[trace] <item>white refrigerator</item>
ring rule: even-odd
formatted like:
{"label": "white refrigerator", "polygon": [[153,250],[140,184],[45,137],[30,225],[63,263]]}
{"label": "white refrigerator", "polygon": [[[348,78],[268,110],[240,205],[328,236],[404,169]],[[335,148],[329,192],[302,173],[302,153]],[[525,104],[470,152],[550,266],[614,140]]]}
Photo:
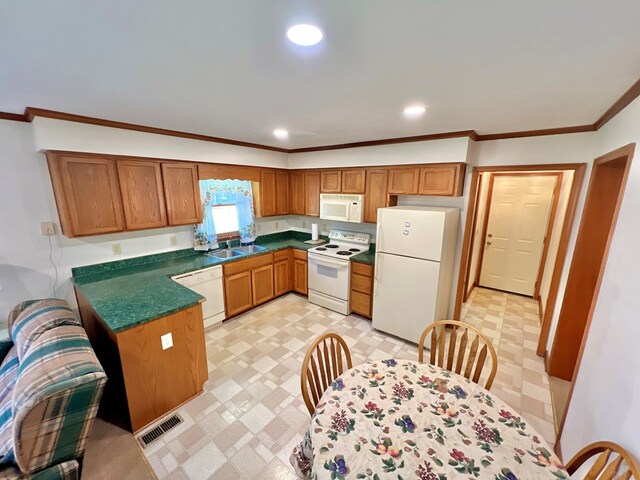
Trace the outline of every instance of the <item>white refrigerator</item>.
{"label": "white refrigerator", "polygon": [[453,276],[454,258],[459,219],[459,209],[409,206],[398,206],[378,209],[372,325],[376,329],[416,343],[424,330],[432,322],[449,318],[448,314]]}

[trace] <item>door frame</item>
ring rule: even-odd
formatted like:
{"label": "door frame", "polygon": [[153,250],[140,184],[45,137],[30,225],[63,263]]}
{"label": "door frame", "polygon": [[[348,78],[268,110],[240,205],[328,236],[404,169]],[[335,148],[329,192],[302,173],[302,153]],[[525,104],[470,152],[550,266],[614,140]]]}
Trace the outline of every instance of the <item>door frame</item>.
{"label": "door frame", "polygon": [[561,275],[567,253],[569,241],[578,201],[586,169],[586,163],[567,163],[563,164],[540,164],[473,167],[468,205],[467,204],[465,226],[456,291],[453,318],[459,321],[461,313],[466,284],[464,280],[468,278],[471,256],[471,228],[476,212],[480,173],[488,172],[493,173],[510,171],[511,172],[532,172],[544,170],[573,171],[574,175],[560,238],[557,257],[553,269],[548,299],[544,308],[540,336],[537,351],[538,356],[546,356],[546,345],[551,325],[551,321],[558,293]]}
{"label": "door frame", "polygon": [[[603,155],[595,159],[590,177],[589,186],[585,200],[585,207],[589,199],[596,177],[594,173],[606,163],[624,158],[626,162],[611,221],[610,229],[606,239],[598,274],[580,345],[565,407],[559,425],[555,449],[556,453],[561,453],[561,438],[564,428],[567,415],[574,391],[576,381],[581,365],[583,355],[600,289],[601,284],[617,222],[620,209],[626,186],[635,148],[635,143],[631,143]],[[580,233],[586,226],[586,221],[583,209],[583,214],[578,231],[578,238]],[[573,261],[569,273],[574,269]]]}
{"label": "door frame", "polygon": [[[488,189],[482,233],[482,239],[486,238],[487,229],[491,210],[491,204],[495,177],[514,177],[545,176],[556,176],[556,181],[552,195],[551,204],[547,224],[541,259],[538,267],[532,299],[539,300],[539,293],[542,274],[544,270],[544,265],[548,252],[550,236],[553,230],[553,225],[555,218],[559,201],[560,189],[562,185],[562,180],[563,172],[554,171],[556,172],[492,172]],[[478,267],[474,284],[479,286],[484,257],[484,248],[481,248],[479,254]]]}

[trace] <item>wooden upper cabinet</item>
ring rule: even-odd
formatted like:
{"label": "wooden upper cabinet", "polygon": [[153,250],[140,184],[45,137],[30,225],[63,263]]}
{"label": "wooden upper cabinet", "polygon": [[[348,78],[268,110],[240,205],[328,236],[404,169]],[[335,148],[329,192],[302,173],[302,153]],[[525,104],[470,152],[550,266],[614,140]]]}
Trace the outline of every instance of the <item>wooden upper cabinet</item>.
{"label": "wooden upper cabinet", "polygon": [[287,171],[279,170],[276,173],[276,215],[286,215],[290,213],[289,188],[289,174]]}
{"label": "wooden upper cabinet", "polygon": [[460,163],[458,164],[452,164],[427,166],[420,168],[420,177],[418,194],[423,195],[454,196],[461,196],[464,180],[465,164]]}
{"label": "wooden upper cabinet", "polygon": [[70,237],[103,234],[124,231],[124,220],[117,169],[115,160],[88,155],[86,156],[52,152],[47,152],[47,158],[63,234]]}
{"label": "wooden upper cabinet", "polygon": [[347,194],[365,194],[365,179],[366,177],[364,169],[358,169],[356,170],[343,170],[341,173],[342,179],[341,192]]}
{"label": "wooden upper cabinet", "polygon": [[276,174],[275,170],[261,170],[260,192],[259,203],[260,207],[258,213],[259,217],[273,216],[277,214],[276,195]]}
{"label": "wooden upper cabinet", "polygon": [[404,195],[414,195],[418,193],[419,176],[420,172],[418,167],[395,167],[389,169],[388,186],[388,194],[395,195],[399,194]]}
{"label": "wooden upper cabinet", "polygon": [[387,206],[387,193],[388,169],[369,169],[366,174],[366,192],[364,202],[364,222],[373,223],[377,223],[377,210]]}
{"label": "wooden upper cabinet", "polygon": [[117,160],[117,168],[125,220],[127,230],[136,230],[162,227],[167,225],[167,220],[160,162],[131,160]]}
{"label": "wooden upper cabinet", "polygon": [[305,173],[302,171],[291,171],[289,175],[290,194],[289,199],[289,213],[296,215],[305,215],[305,200],[306,196],[305,191]]}
{"label": "wooden upper cabinet", "polygon": [[307,171],[305,174],[305,214],[309,216],[320,216],[320,172],[316,171]]}
{"label": "wooden upper cabinet", "polygon": [[196,164],[184,162],[174,162],[176,163],[162,162],[162,170],[168,220],[168,225],[175,225],[198,224],[202,222],[202,207],[200,195],[197,166]]}
{"label": "wooden upper cabinet", "polygon": [[320,191],[323,193],[341,193],[341,178],[342,178],[340,170],[334,170],[330,171],[321,171],[321,182]]}

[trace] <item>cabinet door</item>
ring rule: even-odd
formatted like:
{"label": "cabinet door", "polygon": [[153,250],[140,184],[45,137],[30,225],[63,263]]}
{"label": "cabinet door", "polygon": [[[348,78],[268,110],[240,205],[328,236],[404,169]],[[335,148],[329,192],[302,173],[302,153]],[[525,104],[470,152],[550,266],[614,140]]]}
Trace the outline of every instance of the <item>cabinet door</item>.
{"label": "cabinet door", "polygon": [[320,191],[323,193],[341,193],[341,171],[337,170],[335,171],[321,171],[321,186]]}
{"label": "cabinet door", "polygon": [[358,170],[342,170],[342,187],[341,189],[342,193],[353,194],[365,194],[365,171],[363,168]]}
{"label": "cabinet door", "polygon": [[364,222],[377,223],[377,209],[387,207],[387,192],[388,170],[384,169],[371,169],[367,171],[366,186],[366,190],[364,204]]}
{"label": "cabinet door", "polygon": [[276,172],[273,170],[261,170],[260,195],[260,207],[259,216],[263,217],[276,215],[277,211],[276,200]]}
{"label": "cabinet door", "polygon": [[308,294],[307,284],[308,282],[307,261],[296,258],[294,258],[293,263],[294,285],[294,290],[299,293],[306,295]]}
{"label": "cabinet door", "polygon": [[290,188],[290,214],[299,215],[305,215],[305,172],[294,171],[296,172],[290,172],[289,176]]}
{"label": "cabinet door", "polygon": [[423,167],[420,170],[419,194],[424,195],[431,195],[448,196],[461,195],[461,192],[457,193],[462,184],[460,175],[461,165],[446,165]]}
{"label": "cabinet door", "polygon": [[355,290],[351,290],[350,299],[350,305],[351,311],[365,317],[371,318],[372,302],[371,295],[362,293]]}
{"label": "cabinet door", "polygon": [[63,234],[69,237],[103,234],[124,231],[124,219],[116,164],[115,160],[91,156],[79,156],[49,153],[47,157]]}
{"label": "cabinet door", "polygon": [[253,305],[252,290],[252,279],[251,270],[224,277],[225,303],[226,316],[230,317],[250,309]]}
{"label": "cabinet door", "polygon": [[274,298],[274,285],[273,264],[269,264],[252,270],[251,275],[253,298],[252,298],[254,306],[259,305]]}
{"label": "cabinet door", "polygon": [[202,222],[202,210],[197,169],[197,165],[185,162],[175,163],[162,163],[162,170],[168,220],[169,225],[175,225],[198,224]]}
{"label": "cabinet door", "polygon": [[274,263],[274,292],[275,296],[279,296],[284,294],[290,291],[291,289],[290,259],[287,259]]}
{"label": "cabinet door", "polygon": [[392,168],[389,170],[388,189],[388,194],[399,194],[410,195],[418,193],[419,171],[419,168],[413,167],[408,168]]}
{"label": "cabinet door", "polygon": [[117,167],[125,220],[127,230],[135,230],[162,227],[167,225],[167,220],[160,162],[129,160],[117,160]]}
{"label": "cabinet door", "polygon": [[276,211],[277,215],[285,215],[289,214],[289,173],[285,171],[276,171]]}
{"label": "cabinet door", "polygon": [[320,212],[320,172],[305,172],[305,214],[309,216],[319,216]]}

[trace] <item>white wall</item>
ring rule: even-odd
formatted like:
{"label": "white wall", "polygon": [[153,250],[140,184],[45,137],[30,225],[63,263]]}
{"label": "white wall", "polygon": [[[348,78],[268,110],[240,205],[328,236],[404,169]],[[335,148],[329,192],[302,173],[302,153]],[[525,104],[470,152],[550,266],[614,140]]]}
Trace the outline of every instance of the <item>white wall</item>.
{"label": "white wall", "polygon": [[562,437],[563,456],[567,459],[588,443],[599,440],[615,441],[630,451],[636,458],[640,458],[640,356],[637,350],[640,337],[640,258],[637,253],[640,228],[640,97],[630,105],[598,132],[597,155],[601,155],[629,143],[636,142],[636,149],[609,254],[607,263],[574,391]]}
{"label": "white wall", "polygon": [[[557,258],[558,250],[569,199],[574,175],[574,171],[565,171],[562,175],[562,183],[560,189],[556,213],[549,240],[549,245],[547,257],[545,263],[539,291],[541,303],[544,309],[548,299],[551,281],[553,275],[555,262]],[[555,333],[557,324],[552,322],[551,331]]]}
{"label": "white wall", "polygon": [[307,168],[343,167],[387,165],[398,164],[441,163],[448,162],[466,162],[471,141],[468,137],[428,141],[353,148],[292,154],[289,157],[289,169]]}
{"label": "white wall", "polygon": [[40,117],[36,117],[33,122],[36,150],[63,150],[127,155],[218,163],[249,165],[282,168],[288,168],[288,159],[286,153],[237,146],[127,130],[65,121]]}
{"label": "white wall", "polygon": [[479,193],[477,201],[477,218],[475,222],[474,242],[471,247],[470,270],[468,282],[466,286],[467,294],[472,290],[479,266],[479,258],[481,249],[484,245],[484,239],[482,236],[482,232],[486,213],[487,199],[491,173],[481,173]]}

